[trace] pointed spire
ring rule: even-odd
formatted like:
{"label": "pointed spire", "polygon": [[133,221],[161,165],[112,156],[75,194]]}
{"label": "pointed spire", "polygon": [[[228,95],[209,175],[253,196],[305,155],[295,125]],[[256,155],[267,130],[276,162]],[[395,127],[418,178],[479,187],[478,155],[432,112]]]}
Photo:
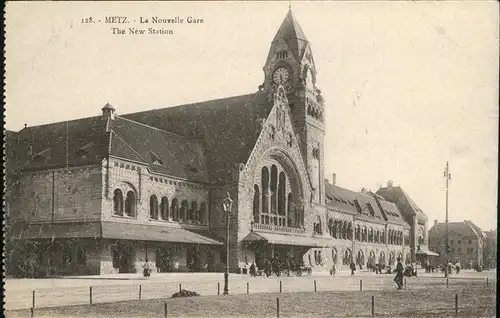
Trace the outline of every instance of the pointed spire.
{"label": "pointed spire", "polygon": [[291,2],[289,5],[289,10],[279,29],[274,38],[273,42],[277,41],[281,39],[287,40],[290,39],[296,39],[304,41],[308,41],[300,25],[294,16],[291,9]]}

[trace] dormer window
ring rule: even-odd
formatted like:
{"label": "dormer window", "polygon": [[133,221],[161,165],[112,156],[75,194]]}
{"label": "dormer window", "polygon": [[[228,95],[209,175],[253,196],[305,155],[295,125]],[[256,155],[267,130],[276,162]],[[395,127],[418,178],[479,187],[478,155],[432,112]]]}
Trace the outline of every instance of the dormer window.
{"label": "dormer window", "polygon": [[38,162],[45,160],[50,157],[50,153],[51,149],[49,148],[38,153],[33,156],[33,161]]}
{"label": "dormer window", "polygon": [[157,155],[153,152],[150,153],[151,158],[151,162],[155,165],[163,165],[163,162],[158,155]]}
{"label": "dormer window", "polygon": [[91,150],[94,146],[95,145],[94,142],[91,142],[76,150],[76,154],[78,157],[82,157],[84,160],[86,156],[90,154]]}
{"label": "dormer window", "polygon": [[354,201],[357,211],[360,213],[362,212],[362,210],[358,200],[356,198]]}

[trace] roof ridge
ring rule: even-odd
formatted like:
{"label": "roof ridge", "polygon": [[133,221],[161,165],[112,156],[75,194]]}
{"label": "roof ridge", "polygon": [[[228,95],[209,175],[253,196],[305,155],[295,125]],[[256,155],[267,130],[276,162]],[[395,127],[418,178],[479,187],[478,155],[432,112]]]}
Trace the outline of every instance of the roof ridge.
{"label": "roof ridge", "polygon": [[92,116],[88,117],[66,120],[55,122],[43,124],[31,126],[28,126],[24,127],[15,133],[18,133],[24,130],[29,130],[35,128],[59,124],[74,122],[83,121],[93,119],[101,118],[103,116],[99,115],[95,115],[97,116]]}
{"label": "roof ridge", "polygon": [[[143,113],[146,112],[156,111],[160,111],[166,109],[170,109],[180,107],[193,106],[210,102],[213,102],[225,100],[232,99],[245,96],[249,96],[254,95],[262,91],[255,91],[257,92],[239,95],[235,95],[227,97],[224,97],[213,99],[203,101],[201,100],[196,101],[185,104],[179,104],[177,105],[158,108],[151,109],[138,112],[128,113],[129,114],[124,114],[124,116]],[[122,116],[119,117],[123,118]]]}
{"label": "roof ridge", "polygon": [[198,142],[197,140],[189,138],[185,136],[169,131],[164,130],[156,127],[152,126],[139,122],[132,120],[121,116],[117,116],[115,117],[133,123],[149,128],[160,131],[161,132],[177,136],[194,142]]}

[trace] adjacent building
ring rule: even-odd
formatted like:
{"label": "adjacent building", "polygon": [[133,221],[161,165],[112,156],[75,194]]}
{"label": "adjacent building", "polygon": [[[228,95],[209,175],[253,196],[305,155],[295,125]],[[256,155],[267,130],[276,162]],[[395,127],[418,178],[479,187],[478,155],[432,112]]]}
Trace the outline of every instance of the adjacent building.
{"label": "adjacent building", "polygon": [[[349,264],[354,262],[364,268],[377,264],[394,265],[398,256],[405,262],[415,261],[418,250],[427,251],[427,216],[403,190],[391,183],[375,192],[348,190],[337,185],[335,174],[331,182],[325,180],[325,101],[317,85],[317,71],[310,43],[290,10],[272,41],[264,67],[264,81],[255,92],[245,95],[124,115],[119,115],[112,105],[106,104],[99,116],[25,128],[17,132],[7,132],[7,176],[8,254],[7,271],[19,275],[138,273],[146,260],[152,263],[154,272],[187,271],[215,271],[223,269],[225,261],[224,236],[229,228],[229,264],[231,272],[244,272],[253,261],[261,267],[265,259],[278,258],[311,267],[313,271],[328,271],[334,262],[339,270],[348,270]],[[227,225],[221,203],[227,192],[234,201]]]}
{"label": "adjacent building", "polygon": [[[466,220],[462,222],[448,222],[448,241],[449,251],[448,260],[453,262],[458,260],[464,269],[472,268],[476,265],[483,266],[485,265],[484,259],[485,255],[486,237],[482,230],[471,221]],[[439,264],[446,264],[446,223],[439,223],[434,220],[434,225],[429,231],[429,248],[433,251],[439,254]]]}

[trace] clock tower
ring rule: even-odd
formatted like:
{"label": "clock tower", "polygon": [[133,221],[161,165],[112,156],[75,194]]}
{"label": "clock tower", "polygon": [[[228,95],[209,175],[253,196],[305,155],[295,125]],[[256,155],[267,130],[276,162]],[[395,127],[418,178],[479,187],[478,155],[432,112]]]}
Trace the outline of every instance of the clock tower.
{"label": "clock tower", "polygon": [[278,85],[283,85],[287,92],[287,96],[291,110],[294,127],[300,141],[300,146],[314,190],[315,189],[313,201],[321,204],[325,203],[324,186],[324,112],[323,99],[320,91],[316,85],[316,69],[310,44],[290,9],[287,14],[272,42],[266,62],[263,68],[265,76],[263,87],[268,93],[269,98],[273,98],[274,92]]}

